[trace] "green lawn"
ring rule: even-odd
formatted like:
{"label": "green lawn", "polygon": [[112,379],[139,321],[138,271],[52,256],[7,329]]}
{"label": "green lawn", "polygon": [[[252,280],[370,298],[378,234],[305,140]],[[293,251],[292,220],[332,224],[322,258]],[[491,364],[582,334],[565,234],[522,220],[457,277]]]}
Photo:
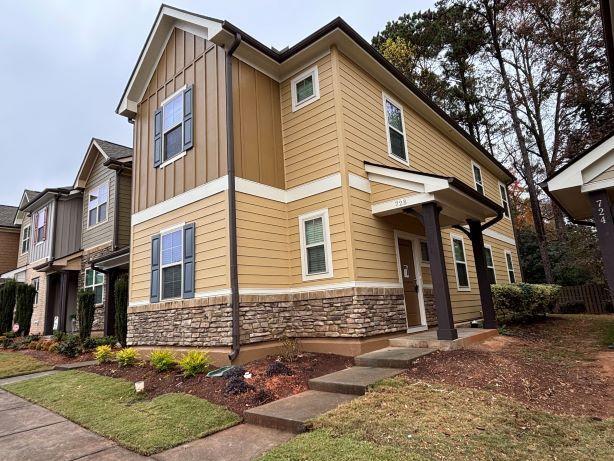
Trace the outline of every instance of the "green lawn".
{"label": "green lawn", "polygon": [[180,393],[167,394],[148,400],[136,394],[132,383],[125,380],[106,377],[86,372],[71,371],[4,386],[6,390],[47,408],[105,437],[115,440],[125,447],[143,454],[152,454],[229,427],[240,422],[240,417],[226,409],[194,396]]}
{"label": "green lawn", "polygon": [[300,436],[266,454],[261,461],[381,461],[449,459],[492,460],[606,460],[611,458],[614,441],[614,420],[598,421],[587,418],[554,415],[525,407],[505,397],[471,389],[421,383],[411,384],[400,378],[386,381],[364,397],[344,405],[315,421],[314,431]]}
{"label": "green lawn", "polygon": [[49,370],[53,368],[53,366],[26,355],[15,352],[0,352],[0,378],[4,378],[22,375],[37,372]]}

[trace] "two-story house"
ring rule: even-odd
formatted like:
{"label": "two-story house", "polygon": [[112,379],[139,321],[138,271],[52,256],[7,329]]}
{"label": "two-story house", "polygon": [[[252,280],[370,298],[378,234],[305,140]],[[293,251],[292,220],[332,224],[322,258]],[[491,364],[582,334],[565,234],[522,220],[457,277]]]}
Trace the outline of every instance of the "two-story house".
{"label": "two-story house", "polygon": [[513,175],[340,18],[333,21],[290,48],[278,53],[229,23],[163,5],[159,13],[116,111],[134,122],[134,140],[128,340],[133,346],[207,347],[218,360],[241,360],[275,351],[283,337],[300,338],[302,349],[354,354],[384,343],[389,336],[437,325],[439,339],[456,338],[455,324],[483,318],[487,327],[495,326],[489,283],[512,283],[521,279],[507,191]]}
{"label": "two-story house", "polygon": [[17,267],[18,251],[18,246],[20,235],[20,225],[15,223],[17,211],[17,207],[5,205],[0,205],[0,275],[13,270]]}

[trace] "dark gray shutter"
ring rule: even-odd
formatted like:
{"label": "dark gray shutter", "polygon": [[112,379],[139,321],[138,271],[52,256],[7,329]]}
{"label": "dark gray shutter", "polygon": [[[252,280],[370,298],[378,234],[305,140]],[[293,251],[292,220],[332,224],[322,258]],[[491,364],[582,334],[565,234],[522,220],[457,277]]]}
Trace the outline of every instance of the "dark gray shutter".
{"label": "dark gray shutter", "polygon": [[184,226],[183,265],[183,298],[194,298],[195,273],[194,261],[195,253],[195,223],[191,223]]}
{"label": "dark gray shutter", "polygon": [[160,238],[160,234],[152,236],[151,244],[151,263],[150,294],[150,302],[154,303],[160,301],[160,245],[161,241]]}
{"label": "dark gray shutter", "polygon": [[184,110],[183,119],[183,152],[193,147],[193,85],[190,85],[184,90],[183,95],[183,112]]}
{"label": "dark gray shutter", "polygon": [[162,108],[159,109],[154,112],[154,167],[158,167],[162,162]]}

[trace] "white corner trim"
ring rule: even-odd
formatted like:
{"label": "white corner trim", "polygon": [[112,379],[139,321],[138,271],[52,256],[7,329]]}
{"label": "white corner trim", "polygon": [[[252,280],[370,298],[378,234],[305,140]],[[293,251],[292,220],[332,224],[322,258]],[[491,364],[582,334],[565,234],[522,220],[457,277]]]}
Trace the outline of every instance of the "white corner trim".
{"label": "white corner trim", "polygon": [[[291,80],[290,84],[291,88],[292,106],[292,113],[320,99],[319,78],[318,68],[317,64],[302,72]],[[312,96],[299,103],[297,100],[296,84],[308,77],[312,75],[314,92]]]}
{"label": "white corner trim", "polygon": [[285,190],[259,183],[239,177],[235,178],[236,190],[243,193],[273,200],[283,203],[289,203],[341,187],[341,173],[334,173],[332,175],[319,179]]}
{"label": "white corner trim", "polygon": [[349,182],[349,186],[355,189],[360,190],[367,193],[371,193],[371,188],[369,179],[363,177],[352,173],[348,173]]}
{"label": "white corner trim", "polygon": [[167,160],[160,164],[157,168],[164,169],[165,167],[170,165],[174,163],[180,159],[186,156],[187,152],[188,151],[184,151],[180,153]]}

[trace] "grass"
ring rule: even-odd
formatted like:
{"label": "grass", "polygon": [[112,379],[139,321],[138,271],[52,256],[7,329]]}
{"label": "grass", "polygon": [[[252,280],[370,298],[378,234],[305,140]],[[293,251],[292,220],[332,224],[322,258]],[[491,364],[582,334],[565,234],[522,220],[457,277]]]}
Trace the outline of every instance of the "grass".
{"label": "grass", "polygon": [[611,448],[614,443],[614,420],[599,421],[586,418],[559,416],[527,408],[507,398],[482,391],[423,383],[411,384],[400,378],[384,382],[364,397],[348,403],[314,421],[314,431],[300,436],[266,454],[261,461],[325,461],[366,460],[373,461],[451,459],[491,460],[495,458],[506,460],[611,460]]}
{"label": "grass", "polygon": [[601,339],[600,343],[604,346],[608,346],[614,343],[614,319],[609,318],[601,324]]}
{"label": "grass", "polygon": [[26,355],[18,353],[0,352],[0,378],[5,378],[27,374],[50,370],[54,367],[48,364]]}
{"label": "grass", "polygon": [[135,393],[133,383],[122,379],[111,378],[85,372],[71,371],[4,386],[6,390],[49,409],[103,436],[114,440],[125,447],[142,454],[149,455],[218,431],[236,424],[240,421],[239,416],[226,409],[194,396],[180,393],[166,394],[150,400]]}

